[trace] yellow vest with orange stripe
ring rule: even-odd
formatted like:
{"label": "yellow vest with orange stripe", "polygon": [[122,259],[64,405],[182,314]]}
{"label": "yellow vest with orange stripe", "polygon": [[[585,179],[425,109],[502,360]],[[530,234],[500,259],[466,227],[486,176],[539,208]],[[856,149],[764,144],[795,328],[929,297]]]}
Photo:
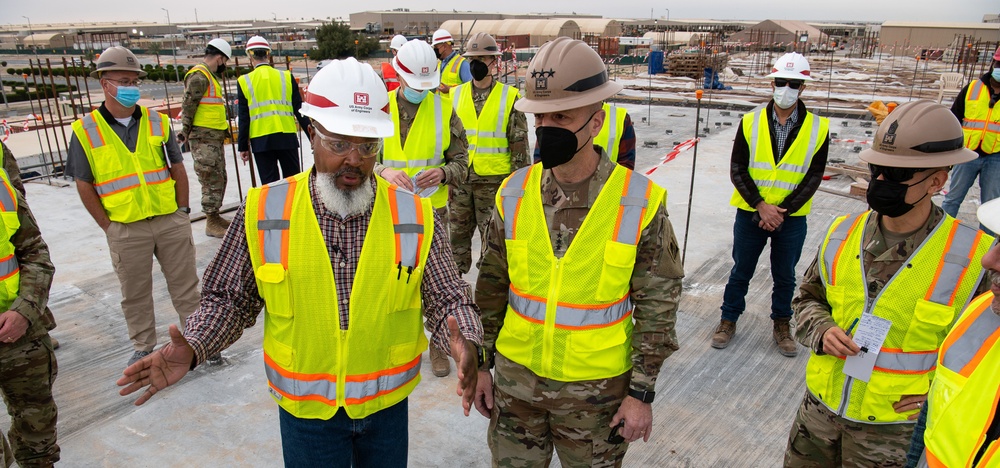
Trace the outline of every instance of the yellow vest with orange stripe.
{"label": "yellow vest with orange stripe", "polygon": [[[315,214],[309,188],[310,169],[297,175],[250,191],[247,196],[245,229],[259,293],[266,303],[263,347],[266,373],[271,393],[280,406],[297,418],[330,419],[342,406],[351,418],[360,419],[404,400],[420,380],[420,355],[428,347],[422,324],[420,287],[433,234],[433,211],[428,202],[377,177],[377,188],[371,219],[365,237],[351,291],[351,298],[338,298],[327,247]],[[350,299],[349,325],[345,331],[339,327],[339,303]]]}
{"label": "yellow vest with orange stripe", "polygon": [[594,139],[594,144],[604,147],[604,149],[611,161],[617,162],[622,135],[625,129],[624,125],[627,114],[626,109],[609,104],[606,101],[602,106],[605,113],[605,118],[604,123],[599,133]]}
{"label": "yellow vest with orange stripe", "polygon": [[460,73],[462,64],[466,59],[459,54],[455,52],[451,58],[447,63],[443,62],[440,62],[441,72],[441,83],[451,87],[454,87],[463,83]]}
{"label": "yellow vest with orange stripe", "polygon": [[134,152],[129,150],[97,110],[74,122],[72,128],[87,156],[94,178],[94,187],[109,218],[112,222],[128,223],[151,217],[173,213],[178,209],[173,179],[166,164],[168,158],[165,147],[170,131],[167,121],[159,114],[140,106],[142,116],[138,125],[138,138]]}
{"label": "yellow vest with orange stripe", "polygon": [[497,351],[540,376],[561,381],[580,381],[614,377],[631,369],[632,303],[630,296],[631,281],[640,233],[652,220],[658,208],[666,204],[666,191],[639,174],[620,166],[616,166],[563,257],[554,257],[541,197],[540,181],[543,170],[539,163],[516,171],[505,180],[496,198],[497,209],[504,222],[506,248],[510,283],[507,312],[496,343]]}
{"label": "yellow vest with orange stripe", "polygon": [[890,331],[879,352],[870,380],[866,383],[844,375],[844,358],[812,353],[807,364],[806,383],[809,391],[833,411],[847,419],[869,424],[906,423],[909,414],[896,412],[891,406],[904,395],[919,395],[927,393],[933,376],[938,348],[958,314],[971,298],[982,276],[981,259],[993,243],[993,238],[976,229],[962,224],[950,216],[945,216],[919,248],[909,255],[905,267],[895,274],[873,301],[867,300],[868,280],[863,274],[868,268],[862,264],[863,251],[862,240],[865,224],[874,213],[870,212],[837,218],[829,230],[818,254],[820,269],[833,319],[839,327],[846,329],[863,314],[871,314],[892,321]]}
{"label": "yellow vest with orange stripe", "polygon": [[[420,104],[407,135],[405,143],[401,143],[399,108],[397,100],[399,92],[389,92],[389,112],[394,122],[394,132],[392,136],[385,138],[381,164],[389,168],[404,171],[408,177],[412,177],[422,171],[442,167],[446,164],[444,154],[450,147],[450,124],[453,111],[451,101],[436,93],[429,93]],[[429,197],[435,209],[446,207],[449,197],[449,187],[441,183],[437,190]]]}
{"label": "yellow vest with orange stripe", "polygon": [[962,123],[966,148],[974,150],[980,147],[985,154],[993,154],[1000,151],[1000,101],[990,107],[990,88],[980,78],[973,83],[969,85],[965,98],[965,111]]}
{"label": "yellow vest with orange stripe", "polygon": [[193,73],[201,73],[208,79],[209,85],[200,101],[193,119],[192,125],[200,127],[223,130],[229,128],[226,114],[225,101],[220,92],[221,88],[213,73],[210,72],[204,64],[197,64],[190,69],[185,75],[185,79]]}
{"label": "yellow vest with orange stripe", "polygon": [[17,297],[19,292],[19,265],[15,253],[15,249],[11,239],[20,227],[16,192],[10,182],[5,170],[0,169],[0,179],[2,179],[2,186],[0,186],[0,310],[6,311]]}
{"label": "yellow vest with orange stripe", "polygon": [[1000,317],[990,308],[995,295],[988,291],[974,300],[963,314],[941,346],[935,378],[929,394],[927,428],[924,435],[926,461],[930,467],[957,467],[996,468],[1000,466],[1000,441],[994,440],[989,442],[979,461],[974,465],[975,458],[984,445],[988,428],[996,414],[1000,393]]}

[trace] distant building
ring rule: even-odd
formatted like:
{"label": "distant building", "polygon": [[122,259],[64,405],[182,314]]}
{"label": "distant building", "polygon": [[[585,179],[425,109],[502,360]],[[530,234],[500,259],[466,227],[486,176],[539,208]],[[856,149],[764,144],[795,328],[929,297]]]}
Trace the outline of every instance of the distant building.
{"label": "distant building", "polygon": [[966,42],[1000,42],[1000,24],[996,23],[920,22],[894,21],[887,21],[882,24],[879,39],[881,44],[885,47],[896,45],[904,48],[925,49],[944,49],[955,43],[956,40],[964,37]]}
{"label": "distant building", "polygon": [[800,48],[802,44],[816,44],[826,41],[827,35],[817,28],[802,21],[784,20],[765,20],[730,36],[728,41],[748,43],[760,42],[761,32],[772,44],[761,44],[765,46],[771,46],[786,47],[791,49]]}

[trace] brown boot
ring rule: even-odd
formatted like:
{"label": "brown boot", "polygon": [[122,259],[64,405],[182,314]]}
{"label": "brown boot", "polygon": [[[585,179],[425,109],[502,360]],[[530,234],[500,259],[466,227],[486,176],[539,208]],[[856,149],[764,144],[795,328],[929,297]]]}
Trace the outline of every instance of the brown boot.
{"label": "brown boot", "polygon": [[722,319],[712,338],[711,346],[718,349],[722,349],[726,348],[735,334],[736,328],[736,323],[725,319]]}
{"label": "brown boot", "polygon": [[790,319],[779,319],[774,321],[773,332],[773,337],[778,347],[779,353],[787,357],[795,357],[798,353],[797,344],[791,336]]}
{"label": "brown boot", "polygon": [[224,236],[228,228],[231,223],[217,214],[206,214],[206,223],[205,232],[207,236],[220,238]]}
{"label": "brown boot", "polygon": [[448,356],[442,351],[431,345],[430,350],[430,358],[432,366],[432,372],[437,377],[444,377],[450,374],[450,362]]}

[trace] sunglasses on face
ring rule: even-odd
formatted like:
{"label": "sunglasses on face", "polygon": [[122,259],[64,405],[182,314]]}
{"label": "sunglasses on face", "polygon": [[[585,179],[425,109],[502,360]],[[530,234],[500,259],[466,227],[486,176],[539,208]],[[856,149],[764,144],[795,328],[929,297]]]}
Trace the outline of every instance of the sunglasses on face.
{"label": "sunglasses on face", "polygon": [[891,182],[902,183],[912,179],[918,172],[925,171],[925,168],[903,168],[882,166],[869,163],[869,167],[872,175],[872,179],[876,179],[881,175],[886,180]]}
{"label": "sunglasses on face", "polygon": [[774,87],[783,87],[787,86],[793,89],[798,89],[805,83],[800,80],[791,80],[779,78],[774,78]]}
{"label": "sunglasses on face", "polygon": [[369,159],[373,158],[381,151],[382,145],[382,140],[358,143],[354,143],[325,135],[318,131],[313,132],[319,137],[321,146],[335,155],[342,158],[348,156],[352,150],[356,150],[362,159]]}

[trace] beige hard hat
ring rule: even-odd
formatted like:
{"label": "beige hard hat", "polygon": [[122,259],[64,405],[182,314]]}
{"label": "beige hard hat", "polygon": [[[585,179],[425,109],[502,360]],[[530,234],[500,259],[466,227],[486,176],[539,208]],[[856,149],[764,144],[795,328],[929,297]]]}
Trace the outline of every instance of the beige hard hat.
{"label": "beige hard hat", "polygon": [[462,55],[465,57],[488,56],[497,56],[502,55],[495,39],[490,34],[483,32],[478,32],[469,38],[466,45],[466,52]]}
{"label": "beige hard hat", "polygon": [[620,84],[609,80],[607,69],[599,54],[584,42],[566,37],[559,37],[542,45],[526,69],[525,96],[514,104],[516,109],[526,113],[545,113],[574,109],[601,102],[620,92],[624,87]]}
{"label": "beige hard hat", "polygon": [[145,77],[146,73],[142,69],[136,56],[129,50],[120,46],[112,46],[100,54],[95,70],[90,73],[91,78],[99,79],[101,73],[109,71],[128,71],[137,72],[139,78]]}
{"label": "beige hard hat", "polygon": [[955,165],[977,159],[977,154],[973,151],[965,148],[963,131],[961,125],[949,108],[928,100],[919,100],[900,105],[881,122],[873,138],[872,147],[859,154],[860,159],[866,162],[884,166],[906,168],[934,168]]}

